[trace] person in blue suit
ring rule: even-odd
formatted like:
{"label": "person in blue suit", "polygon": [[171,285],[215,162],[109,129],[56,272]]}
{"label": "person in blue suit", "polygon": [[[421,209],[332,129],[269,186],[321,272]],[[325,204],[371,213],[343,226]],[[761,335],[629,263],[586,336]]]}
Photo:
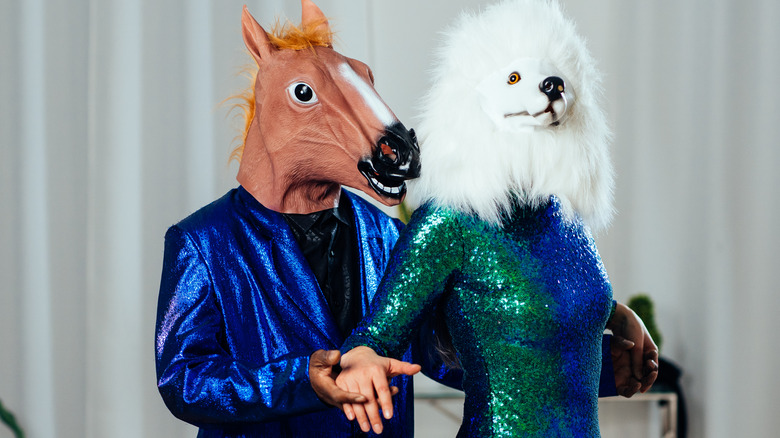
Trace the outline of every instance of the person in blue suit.
{"label": "person in blue suit", "polygon": [[[244,95],[247,107],[245,140],[240,150],[239,187],[170,228],[167,232],[156,325],[156,359],[159,391],[168,408],[177,417],[200,427],[199,437],[236,437],[363,436],[359,428],[334,407],[365,400],[361,395],[338,390],[333,379],[339,360],[338,348],[367,311],[402,224],[358,196],[341,188],[346,185],[364,192],[385,205],[398,205],[406,193],[405,180],[419,176],[419,151],[414,133],[404,128],[373,88],[373,79],[367,66],[333,51],[331,31],[323,14],[310,0],[303,0],[302,24],[267,33],[244,8],[242,23],[244,41],[258,66],[255,82]],[[405,374],[392,381],[398,393],[394,400],[397,421],[385,426],[384,436],[405,437],[413,434],[411,375],[419,369],[407,362],[388,361],[388,375]],[[431,376],[444,378],[444,367],[424,366]],[[424,364],[428,355],[417,354],[413,361]],[[404,360],[413,360],[411,351]]]}
{"label": "person in blue suit", "polygon": [[[265,208],[244,187],[239,187],[169,229],[166,235],[163,275],[160,292],[157,334],[157,357],[160,391],[170,410],[178,417],[202,428],[199,436],[359,436],[359,426],[349,422],[342,413],[321,400],[310,385],[311,356],[318,349],[336,350],[345,338],[309,264],[296,241],[293,229],[282,214]],[[388,217],[360,197],[345,191],[339,206],[351,205],[352,222],[345,227],[355,235],[359,287],[356,302],[362,314],[367,309],[382,275],[390,251],[398,236],[399,222]],[[385,425],[385,436],[408,436],[413,427],[411,381],[404,375],[392,381],[399,391],[394,400],[395,418]],[[338,363],[322,355],[317,362],[328,376],[330,365]],[[425,355],[417,355],[416,361],[425,360]],[[428,369],[434,376],[441,371]]]}

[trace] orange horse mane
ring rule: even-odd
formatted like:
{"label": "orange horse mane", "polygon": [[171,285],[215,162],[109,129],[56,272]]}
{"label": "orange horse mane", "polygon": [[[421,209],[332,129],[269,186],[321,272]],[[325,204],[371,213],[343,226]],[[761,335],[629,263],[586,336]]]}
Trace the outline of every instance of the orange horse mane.
{"label": "orange horse mane", "polygon": [[[321,19],[300,27],[288,22],[282,25],[277,21],[271,32],[267,33],[270,42],[278,50],[297,50],[312,49],[316,47],[332,47],[332,43],[334,34],[326,24],[327,20]],[[230,111],[238,109],[243,120],[243,132],[235,139],[241,138],[241,143],[231,153],[230,160],[236,159],[240,163],[250,125],[255,115],[255,83],[258,71],[257,63],[243,67],[241,74],[249,79],[249,86],[241,92],[226,98],[223,102],[237,100],[238,102],[232,105]]]}

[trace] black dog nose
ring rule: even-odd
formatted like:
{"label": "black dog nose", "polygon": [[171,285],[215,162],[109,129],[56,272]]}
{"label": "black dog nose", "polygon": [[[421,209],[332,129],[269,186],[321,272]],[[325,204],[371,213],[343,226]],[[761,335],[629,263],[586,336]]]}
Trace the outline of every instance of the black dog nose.
{"label": "black dog nose", "polygon": [[540,90],[546,95],[551,102],[561,98],[561,96],[565,90],[565,84],[563,79],[559,77],[555,76],[551,76],[546,78],[541,82],[539,86]]}

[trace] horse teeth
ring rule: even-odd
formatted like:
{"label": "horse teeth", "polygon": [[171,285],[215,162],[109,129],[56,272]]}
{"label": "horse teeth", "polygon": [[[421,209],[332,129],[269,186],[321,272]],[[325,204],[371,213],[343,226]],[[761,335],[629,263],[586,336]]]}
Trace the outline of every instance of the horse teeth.
{"label": "horse teeth", "polygon": [[372,183],[380,190],[390,194],[397,194],[401,193],[403,185],[392,187],[388,187],[383,184],[378,180],[374,178],[371,178]]}

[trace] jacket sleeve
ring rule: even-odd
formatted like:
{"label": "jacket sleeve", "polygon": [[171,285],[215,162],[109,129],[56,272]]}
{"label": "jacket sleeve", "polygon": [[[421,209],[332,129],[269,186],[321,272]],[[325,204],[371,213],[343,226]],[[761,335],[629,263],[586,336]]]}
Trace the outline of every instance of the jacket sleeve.
{"label": "jacket sleeve", "polygon": [[156,330],[156,364],[159,390],[167,406],[176,417],[196,425],[256,422],[328,408],[317,397],[311,387],[308,372],[310,352],[291,353],[264,363],[247,363],[235,359],[225,347],[224,322],[211,273],[193,239],[178,227],[172,227],[166,235],[163,268],[158,304]]}
{"label": "jacket sleeve", "polygon": [[[341,349],[344,353],[360,345],[369,346],[382,356],[399,358],[417,336],[421,326],[441,298],[448,278],[458,267],[462,259],[462,243],[456,238],[454,242],[450,238],[459,225],[453,218],[436,211],[429,213],[422,207],[416,211],[410,222],[403,231],[393,250],[382,280],[371,305],[371,310],[347,339]],[[447,246],[448,251],[441,251],[442,245]]]}

